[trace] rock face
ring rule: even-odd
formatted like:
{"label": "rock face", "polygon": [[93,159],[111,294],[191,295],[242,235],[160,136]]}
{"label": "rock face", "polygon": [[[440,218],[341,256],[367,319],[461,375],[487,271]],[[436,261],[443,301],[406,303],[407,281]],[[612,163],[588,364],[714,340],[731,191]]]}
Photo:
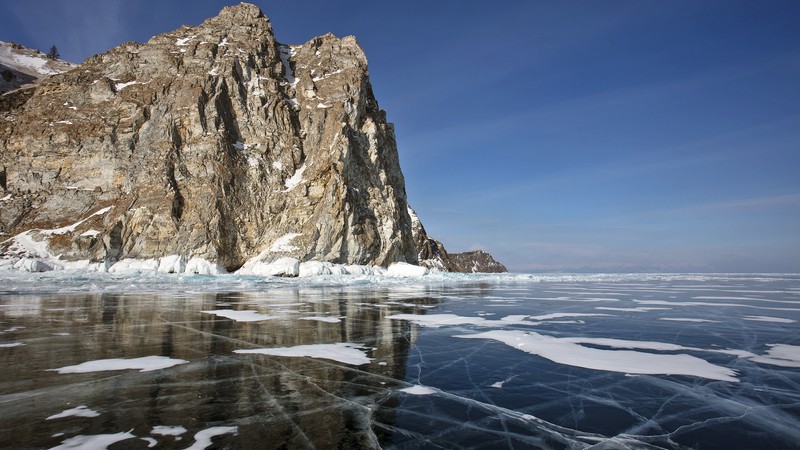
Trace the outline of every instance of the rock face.
{"label": "rock face", "polygon": [[254,258],[268,262],[284,257],[347,264],[387,265],[395,261],[418,262],[393,130],[374,98],[368,76],[366,57],[352,36],[340,39],[328,34],[298,46],[277,43],[269,21],[255,5],[245,4],[223,9],[219,15],[196,27],[186,27],[155,37],[145,44],[127,43],[91,58],[69,72],[51,76],[34,88],[5,94],[0,104],[0,231],[7,239],[0,251],[11,257],[46,251],[65,260],[113,261],[125,258],[154,258],[170,255],[214,261],[231,271]]}
{"label": "rock face", "polygon": [[469,273],[503,273],[508,272],[507,268],[502,264],[496,261],[490,254],[480,250],[458,253],[449,254],[451,267],[451,271]]}
{"label": "rock face", "polygon": [[428,268],[451,272],[474,273],[507,273],[507,268],[496,260],[489,254],[480,250],[460,253],[448,253],[443,244],[428,235],[416,213],[409,207],[408,211],[411,218],[413,235],[418,254],[419,264]]}

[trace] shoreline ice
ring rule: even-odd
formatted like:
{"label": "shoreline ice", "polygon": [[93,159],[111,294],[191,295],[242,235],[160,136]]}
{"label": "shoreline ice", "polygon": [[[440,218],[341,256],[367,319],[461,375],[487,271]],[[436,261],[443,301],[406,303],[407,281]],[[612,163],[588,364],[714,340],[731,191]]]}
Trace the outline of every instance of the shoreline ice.
{"label": "shoreline ice", "polygon": [[[713,282],[742,281],[799,281],[800,274],[653,273],[625,273],[613,274],[591,273],[459,273],[428,270],[415,275],[396,276],[383,267],[347,265],[338,265],[313,261],[302,263],[284,258],[272,267],[291,265],[291,271],[298,276],[271,273],[267,270],[240,270],[231,274],[213,269],[214,263],[197,261],[189,265],[175,257],[165,257],[158,260],[125,260],[110,267],[101,263],[70,263],[61,269],[37,272],[15,269],[0,260],[0,293],[14,294],[69,293],[129,293],[142,292],[159,293],[236,291],[243,292],[260,291],[273,286],[296,287],[344,286],[370,285],[387,286],[474,282],[497,284],[521,283],[646,282],[660,281]],[[208,269],[187,271],[187,267]],[[300,266],[307,267],[300,276]],[[417,271],[420,266],[410,266]]]}

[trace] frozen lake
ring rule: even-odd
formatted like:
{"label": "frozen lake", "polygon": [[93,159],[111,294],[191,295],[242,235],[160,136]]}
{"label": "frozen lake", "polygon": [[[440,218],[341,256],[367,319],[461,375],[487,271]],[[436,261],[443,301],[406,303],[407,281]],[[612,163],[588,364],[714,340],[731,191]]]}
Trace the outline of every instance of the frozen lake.
{"label": "frozen lake", "polygon": [[434,275],[405,279],[359,276],[300,279],[267,279],[255,277],[49,273],[29,274],[2,272],[0,276],[0,448],[39,448],[421,448],[703,448],[800,448],[800,275]]}

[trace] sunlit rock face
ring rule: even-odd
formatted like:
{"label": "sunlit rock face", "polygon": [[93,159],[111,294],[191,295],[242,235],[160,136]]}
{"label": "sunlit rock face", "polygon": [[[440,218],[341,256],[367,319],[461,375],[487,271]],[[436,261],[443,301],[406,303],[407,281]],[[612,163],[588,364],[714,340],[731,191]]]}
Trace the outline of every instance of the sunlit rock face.
{"label": "sunlit rock face", "polygon": [[58,231],[28,235],[33,241],[46,241],[48,251],[65,259],[116,260],[126,258],[154,258],[172,254],[215,261],[228,270],[236,269],[249,259],[275,260],[284,257],[341,263],[387,265],[394,261],[418,262],[406,202],[404,177],[400,169],[393,128],[374,98],[368,76],[366,56],[353,37],[337,38],[329,34],[294,47],[277,43],[270,22],[255,5],[243,4],[224,8],[219,15],[196,27],[186,27],[155,37],[145,44],[127,43],[91,58],[71,71],[45,79],[38,86],[0,104],[0,232],[7,238],[32,229]]}

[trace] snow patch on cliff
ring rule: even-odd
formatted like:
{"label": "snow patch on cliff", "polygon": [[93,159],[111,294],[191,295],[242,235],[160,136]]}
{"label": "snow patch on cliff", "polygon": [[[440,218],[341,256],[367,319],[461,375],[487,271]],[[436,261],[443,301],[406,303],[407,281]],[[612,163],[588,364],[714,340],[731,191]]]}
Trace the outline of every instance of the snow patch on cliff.
{"label": "snow patch on cliff", "polygon": [[306,165],[305,164],[298,168],[295,172],[291,177],[285,180],[286,192],[291,190],[300,184],[305,182],[303,175],[306,169]]}

